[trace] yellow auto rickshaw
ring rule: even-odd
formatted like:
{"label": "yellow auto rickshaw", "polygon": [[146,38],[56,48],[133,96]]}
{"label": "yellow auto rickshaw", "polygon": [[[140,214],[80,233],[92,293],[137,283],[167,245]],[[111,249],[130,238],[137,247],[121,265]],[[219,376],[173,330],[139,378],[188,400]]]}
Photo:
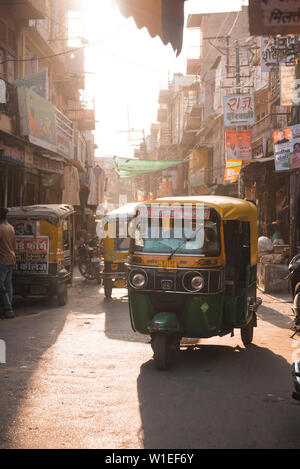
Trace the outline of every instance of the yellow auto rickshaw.
{"label": "yellow auto rickshaw", "polygon": [[75,211],[71,205],[58,205],[36,205],[10,208],[8,214],[9,223],[13,225],[15,230],[15,241],[16,263],[13,279],[14,294],[25,297],[32,296],[56,296],[58,305],[62,306],[66,304],[68,293],[67,285],[72,283],[74,255],[74,219]]}
{"label": "yellow auto rickshaw", "polygon": [[127,286],[126,280],[127,272],[126,261],[127,263],[129,249],[130,239],[128,231],[128,226],[134,214],[138,203],[130,203],[108,213],[104,218],[101,225],[102,234],[98,236],[103,238],[103,246],[104,268],[102,273],[104,292],[106,299],[111,297],[113,288],[126,288]]}
{"label": "yellow auto rickshaw", "polygon": [[182,339],[187,338],[195,340],[234,333],[234,329],[240,329],[242,342],[246,347],[252,342],[253,328],[257,325],[256,312],[260,303],[256,296],[257,254],[257,208],[253,202],[236,198],[216,196],[157,199],[150,204],[138,206],[133,221],[135,225],[128,261],[128,294],[130,317],[133,330],[140,333],[150,335],[156,365],[158,369],[168,369],[174,350],[179,350]]}

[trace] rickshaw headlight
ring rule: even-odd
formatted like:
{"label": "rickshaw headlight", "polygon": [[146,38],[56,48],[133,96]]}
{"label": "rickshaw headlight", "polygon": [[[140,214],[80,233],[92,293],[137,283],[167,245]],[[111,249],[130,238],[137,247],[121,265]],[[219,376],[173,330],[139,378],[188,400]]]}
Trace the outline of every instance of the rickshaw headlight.
{"label": "rickshaw headlight", "polygon": [[131,276],[131,282],[133,286],[137,288],[141,288],[145,285],[146,281],[146,277],[143,273],[139,272],[134,274]]}
{"label": "rickshaw headlight", "polygon": [[199,274],[196,274],[191,280],[191,286],[193,290],[197,290],[198,291],[202,289],[203,289],[205,282],[203,276]]}

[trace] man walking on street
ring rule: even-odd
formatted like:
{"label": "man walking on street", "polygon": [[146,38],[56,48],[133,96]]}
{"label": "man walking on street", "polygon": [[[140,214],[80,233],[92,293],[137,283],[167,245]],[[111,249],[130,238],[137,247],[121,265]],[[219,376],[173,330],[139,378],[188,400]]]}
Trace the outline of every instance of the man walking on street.
{"label": "man walking on street", "polygon": [[2,301],[2,305],[4,314],[4,318],[10,318],[14,317],[12,305],[13,292],[12,281],[13,270],[16,262],[16,258],[14,250],[15,248],[15,232],[13,227],[8,222],[7,217],[8,209],[0,207],[0,297]]}

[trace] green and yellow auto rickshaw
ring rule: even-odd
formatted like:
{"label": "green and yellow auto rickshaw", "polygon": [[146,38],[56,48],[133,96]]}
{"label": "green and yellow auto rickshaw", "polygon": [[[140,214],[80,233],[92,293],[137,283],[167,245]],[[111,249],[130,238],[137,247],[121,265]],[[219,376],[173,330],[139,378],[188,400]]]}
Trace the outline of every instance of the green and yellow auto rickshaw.
{"label": "green and yellow auto rickshaw", "polygon": [[127,277],[127,270],[126,263],[128,259],[130,239],[128,232],[128,225],[131,221],[138,203],[130,203],[108,213],[105,217],[101,224],[100,230],[102,231],[99,238],[103,238],[103,247],[104,267],[102,275],[105,298],[111,298],[113,288],[127,288],[126,275]]}
{"label": "green and yellow auto rickshaw", "polygon": [[236,198],[216,196],[157,199],[150,204],[137,207],[136,216],[133,220],[135,224],[128,261],[128,294],[131,323],[134,331],[151,336],[151,343],[154,353],[154,360],[158,369],[168,369],[174,351],[179,349],[182,338],[197,339],[233,334],[234,329],[240,329],[242,342],[246,347],[252,342],[253,328],[257,325],[256,312],[260,302],[256,296],[257,246],[257,208],[253,202]]}
{"label": "green and yellow auto rickshaw", "polygon": [[66,304],[68,295],[68,284],[71,284],[73,276],[75,238],[74,229],[74,222],[75,210],[71,205],[61,204],[53,204],[51,205],[35,205],[10,208],[8,214],[8,220],[15,228],[15,241],[16,263],[13,279],[13,289],[15,295],[26,297],[39,296],[56,297],[58,305],[62,306]]}

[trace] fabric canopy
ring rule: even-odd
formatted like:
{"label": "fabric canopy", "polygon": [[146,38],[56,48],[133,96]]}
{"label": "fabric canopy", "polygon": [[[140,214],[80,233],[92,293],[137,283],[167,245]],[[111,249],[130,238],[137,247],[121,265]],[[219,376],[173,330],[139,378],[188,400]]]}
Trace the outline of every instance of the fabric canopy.
{"label": "fabric canopy", "polygon": [[121,12],[126,18],[133,17],[138,28],[140,29],[146,27],[148,30],[151,37],[159,36],[164,44],[172,43],[171,44],[175,52],[177,50],[177,56],[180,54],[182,47],[184,20],[184,4],[185,0],[115,0],[118,5]]}
{"label": "fabric canopy", "polygon": [[142,160],[130,158],[118,157],[115,156],[114,159],[116,166],[115,170],[120,178],[128,178],[146,174],[154,172],[163,170],[184,163],[186,163],[190,160]]}

